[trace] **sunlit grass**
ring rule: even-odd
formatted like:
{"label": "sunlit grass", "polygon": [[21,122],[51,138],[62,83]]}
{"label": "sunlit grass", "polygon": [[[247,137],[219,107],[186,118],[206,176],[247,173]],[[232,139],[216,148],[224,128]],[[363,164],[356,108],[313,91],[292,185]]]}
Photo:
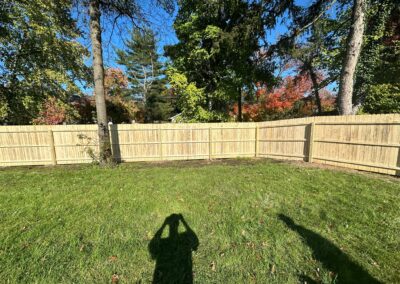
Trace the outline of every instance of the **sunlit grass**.
{"label": "sunlit grass", "polygon": [[152,280],[155,264],[148,251],[149,243],[166,218],[173,213],[181,213],[199,240],[198,250],[193,252],[194,283],[296,283],[300,281],[330,283],[334,281],[342,283],[366,281],[400,282],[398,267],[400,260],[400,183],[394,178],[381,178],[365,175],[290,165],[268,161],[255,161],[243,160],[211,163],[185,162],[156,165],[152,164],[123,164],[114,169],[102,169],[93,166],[5,169],[0,172],[0,282],[25,283],[35,282],[46,283],[72,282],[79,283],[109,283],[115,272],[121,283],[147,283]]}

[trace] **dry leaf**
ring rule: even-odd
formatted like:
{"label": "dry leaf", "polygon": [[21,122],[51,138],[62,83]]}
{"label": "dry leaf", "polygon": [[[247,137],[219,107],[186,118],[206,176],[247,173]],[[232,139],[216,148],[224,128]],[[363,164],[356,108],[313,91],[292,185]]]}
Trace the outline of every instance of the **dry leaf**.
{"label": "dry leaf", "polygon": [[112,275],[111,283],[115,284],[119,282],[119,278],[118,273],[117,275],[116,273]]}
{"label": "dry leaf", "polygon": [[216,264],[213,260],[210,265],[210,267],[212,271],[216,271]]}
{"label": "dry leaf", "polygon": [[276,269],[275,265],[273,264],[271,268],[270,273],[273,274],[275,273]]}
{"label": "dry leaf", "polygon": [[117,260],[117,256],[113,255],[115,256],[110,256],[109,259],[109,261],[116,261]]}

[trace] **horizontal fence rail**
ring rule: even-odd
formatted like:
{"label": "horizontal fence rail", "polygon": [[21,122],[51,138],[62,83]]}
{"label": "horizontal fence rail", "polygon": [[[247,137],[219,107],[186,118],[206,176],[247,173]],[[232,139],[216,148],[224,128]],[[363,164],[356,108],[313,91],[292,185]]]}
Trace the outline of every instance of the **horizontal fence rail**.
{"label": "horizontal fence rail", "polygon": [[[207,159],[245,157],[261,157],[296,160],[325,164],[394,175],[400,175],[400,114],[385,115],[339,116],[314,117],[254,123],[209,123],[181,124],[132,124],[110,125],[110,132],[112,151],[115,159],[120,162]],[[54,126],[0,126],[0,166],[73,164],[91,162],[98,151],[97,125],[56,125]]]}

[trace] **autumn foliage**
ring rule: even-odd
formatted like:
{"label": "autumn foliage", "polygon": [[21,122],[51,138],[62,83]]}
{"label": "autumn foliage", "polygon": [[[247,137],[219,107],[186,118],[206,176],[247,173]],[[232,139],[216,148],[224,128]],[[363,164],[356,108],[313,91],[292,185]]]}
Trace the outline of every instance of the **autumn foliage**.
{"label": "autumn foliage", "polygon": [[[312,91],[312,82],[307,74],[302,74],[295,76],[288,76],[276,87],[270,90],[266,84],[260,82],[256,83],[255,102],[251,103],[244,103],[242,109],[242,113],[244,121],[259,121],[263,120],[285,118],[289,116],[292,117],[309,116],[313,114],[316,107]],[[321,103],[324,110],[330,110],[334,109],[335,99],[334,97],[327,89],[322,89],[320,92]],[[232,115],[237,115],[238,111],[238,107],[236,103],[233,107]]]}
{"label": "autumn foliage", "polygon": [[77,111],[73,106],[69,105],[58,99],[53,97],[49,97],[43,104],[39,113],[39,117],[33,120],[33,124],[38,124],[55,125],[64,123],[68,123],[72,122],[77,119],[79,115]]}
{"label": "autumn foliage", "polygon": [[274,89],[272,93],[265,97],[265,109],[269,112],[283,112],[293,108],[295,102],[303,98],[305,94],[309,93],[311,89],[311,82],[307,77],[302,75],[302,76],[293,77],[291,76],[286,77],[280,87]]}
{"label": "autumn foliage", "polygon": [[[39,117],[32,122],[35,124],[44,124],[53,125],[67,123],[94,123],[96,115],[95,114],[96,108],[94,96],[73,96],[67,100],[62,100],[52,97],[50,97],[42,104]],[[128,81],[123,71],[118,68],[108,68],[105,72],[105,82],[106,100],[107,112],[110,120],[114,123],[129,123],[133,120],[135,120],[139,110],[135,102],[132,100],[125,98],[128,85]]]}
{"label": "autumn foliage", "polygon": [[109,68],[105,70],[104,82],[105,92],[107,96],[120,96],[120,97],[124,96],[126,91],[127,91],[128,85],[128,79],[124,72],[124,71],[119,68]]}

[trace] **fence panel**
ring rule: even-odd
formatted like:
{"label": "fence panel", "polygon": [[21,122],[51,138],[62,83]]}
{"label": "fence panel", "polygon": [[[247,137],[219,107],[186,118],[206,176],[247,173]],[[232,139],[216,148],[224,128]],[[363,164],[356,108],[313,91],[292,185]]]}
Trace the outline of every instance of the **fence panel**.
{"label": "fence panel", "polygon": [[[265,157],[306,161],[394,175],[400,175],[400,114],[385,115],[339,116],[315,117],[256,123],[205,123],[183,124],[123,124],[110,126],[110,133],[113,155],[120,162],[203,159],[243,157]],[[96,155],[98,151],[97,125],[58,125],[54,126],[0,126],[0,166],[66,164],[87,163],[92,161],[91,153]]]}

